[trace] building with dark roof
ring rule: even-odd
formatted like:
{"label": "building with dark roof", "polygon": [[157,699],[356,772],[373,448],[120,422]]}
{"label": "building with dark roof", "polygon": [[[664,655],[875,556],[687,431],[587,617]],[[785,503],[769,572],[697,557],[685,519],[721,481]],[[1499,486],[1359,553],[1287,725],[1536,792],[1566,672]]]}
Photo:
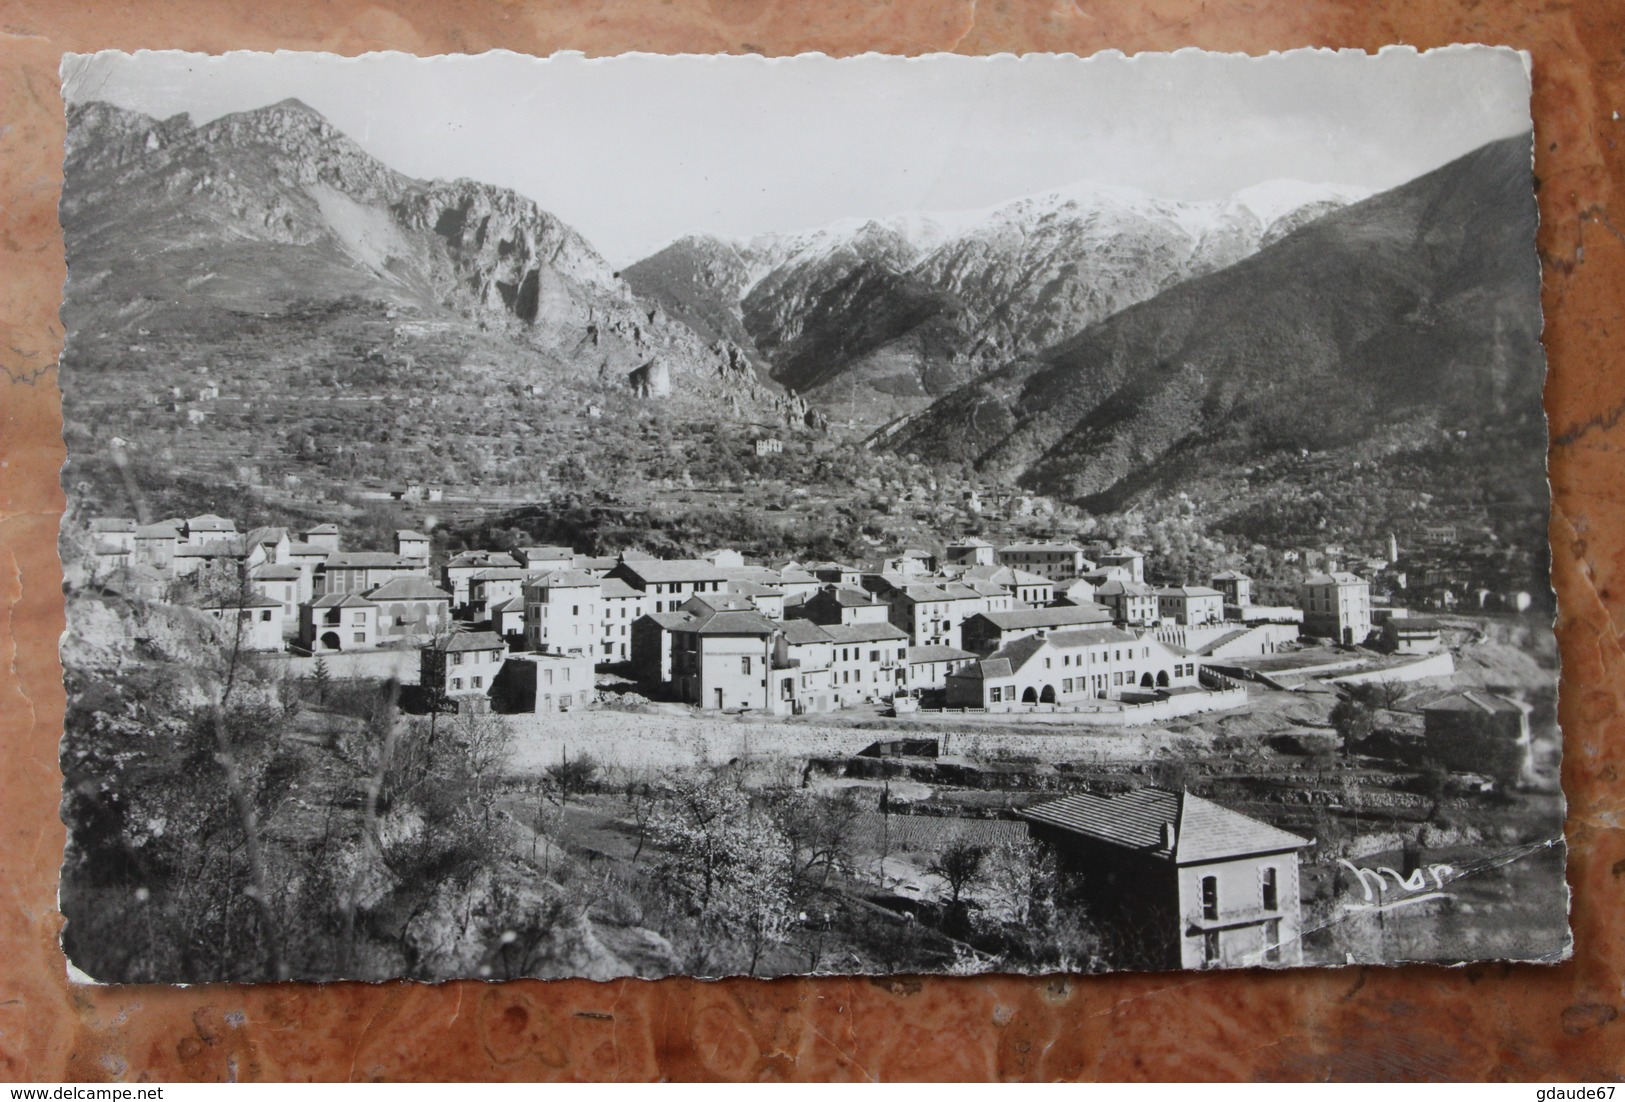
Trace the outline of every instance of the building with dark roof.
{"label": "building with dark roof", "polygon": [[1070,543],[1037,542],[1011,544],[998,548],[998,559],[1001,564],[1018,568],[1053,581],[1073,578],[1094,567],[1094,563],[1086,559],[1082,548]]}
{"label": "building with dark roof", "polygon": [[430,706],[448,705],[455,711],[485,711],[490,709],[490,695],[509,649],[506,641],[497,633],[485,631],[458,631],[439,637],[420,648],[420,690],[431,695]]}
{"label": "building with dark roof", "polygon": [[1529,706],[1496,694],[1476,688],[1444,695],[1423,706],[1425,756],[1454,771],[1482,773],[1509,787],[1527,779],[1531,772]]}
{"label": "building with dark roof", "polygon": [[659,613],[675,609],[690,597],[721,592],[726,588],[729,570],[702,560],[634,560],[623,557],[608,573],[609,577],[619,578],[643,592],[648,600],[648,611]]}
{"label": "building with dark roof", "polygon": [[1094,602],[1111,609],[1112,620],[1122,624],[1145,625],[1154,623],[1159,616],[1160,604],[1157,591],[1142,582],[1117,578],[1107,581],[1095,587]]}
{"label": "building with dark roof", "polygon": [[329,593],[303,604],[300,609],[299,646],[313,653],[375,648],[378,640],[378,623],[379,605],[361,595],[352,593]]}
{"label": "building with dark roof", "polygon": [[270,598],[257,591],[246,595],[212,596],[199,599],[196,606],[220,624],[219,635],[223,645],[247,651],[279,651],[285,648],[284,627],[284,607],[281,601]]}
{"label": "building with dark roof", "polygon": [[1379,633],[1383,649],[1399,654],[1425,654],[1434,653],[1444,648],[1443,635],[1444,625],[1440,620],[1429,617],[1391,616],[1383,622]]}
{"label": "building with dark roof", "polygon": [[975,653],[954,647],[939,645],[926,645],[908,647],[904,679],[905,688],[915,692],[944,689],[948,675],[977,658]]}
{"label": "building with dark roof", "polygon": [[1337,571],[1310,575],[1300,585],[1300,605],[1303,611],[1303,633],[1308,636],[1330,638],[1343,645],[1359,645],[1366,642],[1373,628],[1369,582],[1351,573]]}
{"label": "building with dark roof", "polygon": [[507,553],[485,550],[472,550],[459,553],[451,557],[441,569],[442,587],[451,593],[453,606],[460,616],[470,600],[469,586],[475,575],[494,568],[519,568],[519,562]]}
{"label": "building with dark roof", "polygon": [[821,625],[832,625],[888,622],[891,607],[863,588],[827,584],[794,608],[793,615],[797,618],[807,619]]}
{"label": "building with dark roof", "polygon": [[1148,698],[1169,690],[1191,690],[1199,687],[1200,664],[1191,656],[1149,636],[1139,637],[1113,626],[1023,635],[981,659],[966,663],[946,678],[947,706],[1018,712],[1030,706],[1063,706],[1142,695]]}
{"label": "building with dark roof", "polygon": [[406,558],[390,552],[362,551],[360,552],[332,552],[315,568],[313,584],[315,593],[319,596],[331,593],[365,593],[394,578],[417,576],[427,580],[425,561]]}
{"label": "building with dark roof", "polygon": [[434,634],[445,630],[451,622],[451,595],[433,584],[425,575],[398,575],[366,592],[363,596],[379,605],[378,630],[381,638],[407,638]]}
{"label": "building with dark roof", "polygon": [[967,619],[960,630],[963,648],[982,654],[988,654],[1021,637],[1042,632],[1064,630],[1092,625],[1109,625],[1112,621],[1111,611],[1099,605],[1073,605],[1069,604],[1032,609],[1014,609],[1010,611],[979,613]]}
{"label": "building with dark roof", "polygon": [[1224,618],[1224,596],[1219,590],[1204,586],[1181,585],[1160,587],[1154,591],[1157,603],[1157,615],[1161,620],[1188,627],[1205,625],[1221,622]]}
{"label": "building with dark roof", "polygon": [[1064,876],[1107,938],[1107,951],[1116,966],[1162,969],[1301,965],[1299,854],[1311,841],[1182,790],[1146,787],[1111,797],[1080,793],[1019,810],[1031,837],[1054,848]]}
{"label": "building with dark roof", "polygon": [[632,663],[639,680],[665,686],[678,699],[708,710],[759,710],[773,714],[796,714],[887,698],[904,683],[908,643],[906,634],[887,622],[821,625],[800,618],[777,622],[763,615],[748,598],[737,594],[710,594],[691,598],[677,611],[645,614],[632,625]]}

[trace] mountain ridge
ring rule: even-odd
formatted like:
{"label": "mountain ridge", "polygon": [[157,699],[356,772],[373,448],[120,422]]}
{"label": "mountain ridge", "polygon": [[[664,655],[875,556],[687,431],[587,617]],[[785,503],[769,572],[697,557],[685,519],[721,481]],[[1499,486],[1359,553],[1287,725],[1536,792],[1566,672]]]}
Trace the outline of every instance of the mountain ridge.
{"label": "mountain ridge", "polygon": [[897,403],[912,410],[1013,356],[1030,354],[1179,281],[1226,266],[1280,235],[1365,193],[1363,189],[1272,180],[1224,199],[1191,202],[1164,199],[1136,189],[1091,183],[1024,196],[974,211],[917,213],[870,219],[849,219],[812,229],[742,238],[686,235],[622,271],[635,290],[705,331],[728,335],[764,371],[787,386],[832,401],[831,386],[852,391],[850,406],[895,413]]}
{"label": "mountain ridge", "polygon": [[505,333],[576,377],[639,386],[633,375],[658,360],[679,401],[723,402],[762,417],[800,424],[811,411],[805,402],[741,366],[729,342],[704,339],[653,304],[642,303],[581,234],[527,196],[475,180],[417,180],[386,166],[302,101],[285,101],[196,124],[185,114],[161,121],[102,102],[70,107],[62,214],[71,273],[63,314],[73,322],[90,312],[102,315],[90,325],[123,325],[135,315],[174,314],[178,304],[277,312],[302,299],[376,299],[482,333]]}
{"label": "mountain ridge", "polygon": [[1302,226],[1234,265],[1194,279],[1120,312],[1036,356],[1015,361],[943,398],[924,413],[896,421],[873,438],[874,445],[943,462],[970,462],[991,477],[1101,508],[1120,508],[1148,490],[1170,491],[1193,465],[1240,466],[1257,454],[1353,447],[1402,428],[1422,437],[1446,428],[1472,431],[1541,406],[1539,271],[1534,259],[1535,212],[1529,160],[1531,138],[1526,134],[1493,142],[1423,176]]}

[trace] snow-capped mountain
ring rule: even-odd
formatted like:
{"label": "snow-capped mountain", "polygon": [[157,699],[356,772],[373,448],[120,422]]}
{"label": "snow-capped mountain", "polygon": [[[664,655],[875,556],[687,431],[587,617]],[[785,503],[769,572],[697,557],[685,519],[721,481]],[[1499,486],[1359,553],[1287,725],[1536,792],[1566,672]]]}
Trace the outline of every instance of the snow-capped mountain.
{"label": "snow-capped mountain", "polygon": [[1282,180],[1258,184],[1223,200],[1173,201],[1130,188],[1088,182],[972,211],[916,213],[876,219],[851,219],[803,231],[732,240],[707,236],[685,236],[624,272],[631,286],[704,334],[727,338],[745,349],[758,366],[786,385],[850,407],[841,413],[872,421],[919,406],[976,375],[1015,357],[1028,356],[1164,289],[1234,264],[1302,225],[1366,196],[1357,188]]}

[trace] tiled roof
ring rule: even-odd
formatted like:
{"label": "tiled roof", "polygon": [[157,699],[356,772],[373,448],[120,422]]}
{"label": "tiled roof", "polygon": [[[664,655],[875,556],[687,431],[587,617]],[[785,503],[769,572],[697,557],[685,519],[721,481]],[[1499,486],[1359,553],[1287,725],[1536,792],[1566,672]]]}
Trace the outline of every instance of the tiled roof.
{"label": "tiled roof", "polygon": [[395,577],[371,589],[365,594],[368,599],[376,601],[391,600],[423,600],[450,601],[452,595],[432,584],[427,579],[416,577]]}
{"label": "tiled roof", "polygon": [[430,537],[413,530],[397,530],[395,534],[396,538],[402,540],[425,541]]}
{"label": "tiled roof", "polygon": [[779,596],[781,591],[773,586],[760,584],[752,581],[735,579],[727,582],[730,592],[748,597],[765,596]]}
{"label": "tiled roof", "polygon": [[1150,586],[1130,580],[1115,579],[1104,583],[1096,589],[1096,597],[1128,596],[1149,597],[1155,596],[1156,592]]}
{"label": "tiled roof", "polygon": [[[1295,850],[1313,844],[1305,839],[1186,792],[1148,787],[1111,797],[1077,794],[1019,810],[1019,816],[1124,848],[1185,864],[1256,854]],[[1169,827],[1173,835],[1173,847],[1169,846]]]}
{"label": "tiled roof", "polygon": [[491,606],[491,612],[523,612],[525,605],[523,597],[515,596]]}
{"label": "tiled roof", "polygon": [[757,611],[756,606],[744,595],[732,593],[717,593],[692,597],[684,604],[695,604],[713,612],[734,611]]}
{"label": "tiled roof", "polygon": [[836,587],[821,591],[820,597],[830,600],[834,600],[840,607],[866,607],[880,603],[873,595],[864,591],[850,587]]}
{"label": "tiled roof", "polygon": [[977,614],[1002,630],[1015,630],[1108,622],[1112,619],[1110,611],[1097,605],[1069,605],[1032,609],[1018,609]]}
{"label": "tiled roof", "polygon": [[1134,634],[1112,627],[1076,630],[1051,633],[1048,638],[1057,648],[1064,649],[1121,642],[1134,643],[1138,641]]}
{"label": "tiled roof", "polygon": [[253,569],[250,575],[256,580],[295,580],[303,577],[303,572],[298,566],[291,564],[264,564]]}
{"label": "tiled roof", "polygon": [[112,532],[117,533],[132,533],[136,531],[136,525],[134,519],[124,518],[93,518],[90,522],[90,531],[100,533]]}
{"label": "tiled roof", "polygon": [[1045,543],[1018,543],[1005,546],[998,549],[1000,554],[1016,553],[1020,554],[1041,553],[1082,554],[1082,548],[1068,543],[1057,544]]}
{"label": "tiled roof", "polygon": [[984,676],[1002,676],[1006,675],[988,672],[992,664],[1003,663],[1010,674],[1023,668],[1038,652],[1050,645],[1048,639],[1040,635],[1029,635],[1016,640],[1002,647],[980,663],[984,671]]}
{"label": "tiled roof", "polygon": [[462,552],[450,559],[447,564],[448,568],[499,567],[516,567],[520,564],[507,553],[479,550]]}
{"label": "tiled roof", "polygon": [[1030,572],[1006,565],[995,566],[981,565],[966,569],[961,575],[961,579],[967,581],[981,580],[1003,585],[1049,585],[1053,584],[1050,580]]}
{"label": "tiled roof", "polygon": [[609,577],[598,580],[604,599],[618,599],[635,598],[643,596],[642,591],[618,578]]}
{"label": "tiled roof", "polygon": [[379,607],[376,603],[362,596],[351,593],[340,594],[332,592],[316,599],[310,605],[314,608],[375,608]]}
{"label": "tiled roof", "polygon": [[1307,586],[1339,586],[1368,584],[1364,580],[1351,573],[1343,571],[1329,573],[1318,573],[1310,576],[1304,580],[1303,584]]}
{"label": "tiled roof", "polygon": [[734,635],[769,636],[778,631],[778,626],[758,612],[741,610],[724,610],[705,616],[698,616],[693,626],[687,629],[703,635]]}
{"label": "tiled roof", "polygon": [[978,537],[973,536],[951,541],[946,546],[950,548],[973,548],[992,547],[991,543]]}
{"label": "tiled roof", "polygon": [[974,653],[957,648],[939,645],[910,646],[908,653],[908,661],[910,665],[934,662],[963,660],[975,658]]}
{"label": "tiled roof", "polygon": [[177,558],[229,558],[242,556],[242,551],[237,540],[216,540],[200,545],[184,545],[177,548],[175,553]]}
{"label": "tiled roof", "polygon": [[823,625],[823,629],[834,643],[857,643],[899,640],[905,640],[909,638],[908,634],[895,626],[885,622],[869,623]]}
{"label": "tiled roof", "polygon": [[781,629],[786,641],[795,645],[830,642],[831,638],[824,628],[807,620],[794,619],[784,622]]}
{"label": "tiled roof", "polygon": [[778,571],[763,566],[743,566],[739,567],[719,567],[719,571],[725,579],[734,582],[749,582],[762,585],[776,586],[782,584],[784,579]]}
{"label": "tiled roof", "polygon": [[304,530],[302,534],[306,535],[317,534],[337,534],[339,530],[336,524],[328,522]]}
{"label": "tiled roof", "polygon": [[1424,706],[1423,712],[1436,711],[1475,712],[1483,714],[1505,713],[1516,714],[1522,711],[1515,703],[1497,695],[1478,690],[1466,690],[1442,697]]}
{"label": "tiled roof", "polygon": [[289,548],[289,555],[305,557],[325,557],[334,553],[329,548],[299,541],[290,541]]}
{"label": "tiled roof", "polygon": [[1242,580],[1251,581],[1250,576],[1242,572],[1234,570],[1226,570],[1212,576],[1212,581],[1229,581]]}
{"label": "tiled roof", "polygon": [[1398,632],[1436,633],[1449,627],[1443,621],[1429,617],[1398,617],[1389,619],[1386,623],[1391,626]]}
{"label": "tiled roof", "polygon": [[530,572],[518,567],[493,567],[479,572],[471,576],[470,582],[485,581],[523,581],[535,576]]}
{"label": "tiled roof", "polygon": [[676,583],[726,580],[726,576],[721,569],[710,563],[702,560],[666,560],[653,559],[636,561],[628,560],[618,565],[620,569],[647,583]]}
{"label": "tiled roof", "polygon": [[212,514],[203,514],[196,517],[188,518],[186,524],[188,528],[200,531],[221,531],[236,532],[236,526],[234,521]]}
{"label": "tiled roof", "polygon": [[1154,591],[1158,596],[1179,597],[1219,597],[1223,596],[1216,590],[1203,586],[1168,586],[1159,588]]}
{"label": "tiled roof", "polygon": [[329,554],[322,566],[327,570],[351,568],[390,568],[408,570],[419,570],[422,565],[420,561],[402,557],[390,552],[358,551],[356,552],[336,552]]}
{"label": "tiled roof", "polygon": [[532,577],[526,588],[544,587],[549,588],[575,588],[600,586],[600,579],[583,571],[572,569],[563,569]]}
{"label": "tiled roof", "polygon": [[685,630],[691,627],[698,618],[688,612],[680,611],[671,612],[646,614],[640,619],[653,621],[668,631]]}
{"label": "tiled roof", "polygon": [[135,536],[139,539],[175,539],[180,535],[177,523],[165,521],[153,524],[140,526],[135,529]]}
{"label": "tiled roof", "polygon": [[463,652],[479,650],[505,650],[507,646],[505,640],[494,632],[476,631],[465,631],[455,633],[444,639],[428,645],[425,649],[436,649],[447,652]]}
{"label": "tiled roof", "polygon": [[573,548],[560,546],[532,546],[520,548],[518,552],[522,554],[529,560],[535,561],[544,560],[568,560],[574,558],[575,554]]}

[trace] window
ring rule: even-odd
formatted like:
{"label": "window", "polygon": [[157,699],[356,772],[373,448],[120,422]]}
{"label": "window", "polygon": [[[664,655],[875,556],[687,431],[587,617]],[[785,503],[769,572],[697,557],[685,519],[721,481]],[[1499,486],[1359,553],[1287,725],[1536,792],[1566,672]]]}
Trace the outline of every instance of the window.
{"label": "window", "polygon": [[1220,934],[1217,930],[1206,932],[1203,936],[1203,942],[1204,964],[1211,965],[1218,963],[1220,958]]}
{"label": "window", "polygon": [[1266,963],[1279,963],[1281,959],[1280,932],[1280,920],[1270,920],[1264,925],[1265,959]]}
{"label": "window", "polygon": [[471,678],[470,683],[472,688],[478,689],[483,687],[483,677],[476,675]]}
{"label": "window", "polygon": [[362,626],[365,622],[365,613],[358,611],[353,614],[352,620],[352,624],[356,626]]}
{"label": "window", "polygon": [[747,675],[752,672],[751,665],[751,659],[748,655],[741,657],[741,673]]}
{"label": "window", "polygon": [[554,671],[550,668],[542,669],[542,683],[546,685],[552,685],[553,681],[553,675]]}
{"label": "window", "polygon": [[1264,909],[1274,911],[1279,909],[1279,899],[1277,875],[1277,869],[1273,866],[1266,866],[1260,870],[1261,888],[1261,902]]}
{"label": "window", "polygon": [[565,667],[562,671],[563,675],[562,680],[567,682],[571,680],[571,670],[569,667]]}
{"label": "window", "polygon": [[452,665],[458,665],[462,664],[463,656],[461,652],[453,652],[450,657]]}
{"label": "window", "polygon": [[580,616],[580,606],[574,605],[572,607],[572,616]]}
{"label": "window", "polygon": [[366,643],[366,633],[363,631],[353,632],[354,643]]}
{"label": "window", "polygon": [[263,622],[269,622],[272,618],[271,612],[268,610],[263,610],[260,615],[260,620]]}
{"label": "window", "polygon": [[1215,920],[1218,916],[1218,901],[1217,880],[1216,876],[1206,876],[1201,879],[1201,895],[1202,917],[1207,920]]}
{"label": "window", "polygon": [[451,688],[454,690],[460,690],[463,686],[463,682],[461,678],[453,678],[451,681]]}
{"label": "window", "polygon": [[871,650],[870,655],[870,663],[877,663],[881,661],[882,652],[879,650]]}
{"label": "window", "polygon": [[1002,687],[992,687],[989,692],[989,701],[995,703],[1001,702],[1002,698]]}

